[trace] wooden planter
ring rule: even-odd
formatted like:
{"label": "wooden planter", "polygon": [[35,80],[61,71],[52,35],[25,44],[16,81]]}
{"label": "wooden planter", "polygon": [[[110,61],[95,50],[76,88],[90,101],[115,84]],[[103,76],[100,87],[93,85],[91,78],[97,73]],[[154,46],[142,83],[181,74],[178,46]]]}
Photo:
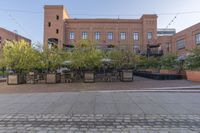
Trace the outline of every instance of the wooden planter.
{"label": "wooden planter", "polygon": [[8,75],[7,78],[7,84],[10,85],[16,85],[25,83],[25,80],[23,75],[21,74],[11,74],[13,75]]}
{"label": "wooden planter", "polygon": [[84,72],[84,82],[87,83],[94,83],[95,81],[95,76],[94,72]]}
{"label": "wooden planter", "polygon": [[132,82],[133,80],[133,70],[122,70],[121,75],[121,81],[128,82]]}
{"label": "wooden planter", "polygon": [[59,74],[52,73],[48,73],[46,76],[46,83],[48,84],[52,84],[59,83],[61,80],[61,75]]}
{"label": "wooden planter", "polygon": [[186,71],[186,74],[187,80],[200,82],[200,71]]}
{"label": "wooden planter", "polygon": [[177,74],[178,72],[179,71],[173,70],[160,70],[160,74]]}

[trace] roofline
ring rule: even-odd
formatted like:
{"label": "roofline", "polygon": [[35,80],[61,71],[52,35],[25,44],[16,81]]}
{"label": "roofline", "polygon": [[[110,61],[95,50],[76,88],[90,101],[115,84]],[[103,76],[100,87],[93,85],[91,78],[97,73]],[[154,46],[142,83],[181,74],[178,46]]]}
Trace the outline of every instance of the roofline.
{"label": "roofline", "polygon": [[0,27],[0,30],[3,30],[10,33],[14,34],[18,36],[31,42],[31,40],[21,35],[19,35],[19,34],[8,30],[4,28]]}

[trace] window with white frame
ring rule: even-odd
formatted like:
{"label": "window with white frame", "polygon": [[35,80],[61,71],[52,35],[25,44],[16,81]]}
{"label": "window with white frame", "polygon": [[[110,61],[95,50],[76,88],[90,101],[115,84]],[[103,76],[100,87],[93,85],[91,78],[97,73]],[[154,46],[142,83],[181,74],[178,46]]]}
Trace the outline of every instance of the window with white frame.
{"label": "window with white frame", "polygon": [[120,40],[125,40],[126,38],[126,33],[125,32],[121,32],[120,35]]}
{"label": "window with white frame", "polygon": [[95,32],[95,40],[100,40],[100,32]]}
{"label": "window with white frame", "polygon": [[88,39],[88,33],[86,32],[82,32],[82,39]]}
{"label": "window with white frame", "polygon": [[113,40],[113,32],[108,32],[107,35],[107,39],[109,40]]}
{"label": "window with white frame", "polygon": [[195,41],[197,45],[200,45],[200,33],[199,33],[195,35]]}
{"label": "window with white frame", "polygon": [[181,40],[176,41],[176,46],[177,50],[184,49],[186,44],[184,39],[179,39]]}
{"label": "window with white frame", "polygon": [[69,38],[70,40],[74,40],[75,38],[75,33],[74,32],[70,32],[69,34]]}
{"label": "window with white frame", "polygon": [[138,41],[139,39],[139,33],[138,32],[134,32],[133,35],[133,39],[134,41]]}
{"label": "window with white frame", "polygon": [[153,33],[152,32],[148,32],[147,35],[147,39],[150,40],[153,38]]}

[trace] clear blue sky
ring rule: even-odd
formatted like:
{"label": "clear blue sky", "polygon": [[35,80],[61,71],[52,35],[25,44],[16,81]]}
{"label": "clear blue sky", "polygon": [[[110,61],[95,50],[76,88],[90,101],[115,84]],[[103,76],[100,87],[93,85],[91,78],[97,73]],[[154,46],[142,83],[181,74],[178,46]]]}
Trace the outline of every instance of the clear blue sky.
{"label": "clear blue sky", "polygon": [[[178,14],[176,18],[169,28],[176,28],[177,32],[192,25],[200,22],[200,10],[199,6],[200,4],[200,0],[2,0],[0,6],[0,26],[7,29],[11,31],[16,31],[20,34],[25,36],[29,38],[34,42],[40,41],[42,44],[43,40],[43,6],[46,4],[66,5],[65,6],[69,13],[72,18],[117,18],[119,14],[120,18],[134,18],[132,19],[138,18],[143,14],[147,13],[148,14],[154,13],[158,14],[158,28],[165,28],[171,20],[175,17],[176,13],[181,12],[191,12],[191,13]],[[28,11],[23,13],[23,10]],[[193,11],[198,11],[194,13]]]}

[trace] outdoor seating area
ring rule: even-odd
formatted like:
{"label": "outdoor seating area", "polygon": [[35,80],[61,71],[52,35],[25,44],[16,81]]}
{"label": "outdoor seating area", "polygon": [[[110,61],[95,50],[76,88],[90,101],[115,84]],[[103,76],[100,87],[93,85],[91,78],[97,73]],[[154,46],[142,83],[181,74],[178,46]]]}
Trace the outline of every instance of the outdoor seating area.
{"label": "outdoor seating area", "polygon": [[[168,54],[161,56],[146,56],[137,54],[130,50],[119,49],[118,47],[114,47],[108,50],[99,50],[91,41],[85,40],[81,40],[78,46],[74,47],[72,51],[68,51],[62,50],[58,48],[54,45],[48,49],[43,49],[39,51],[31,47],[30,45],[23,41],[15,42],[8,42],[5,46],[2,53],[0,60],[0,64],[7,72],[7,81],[8,85],[25,84],[36,84],[40,83],[47,84],[66,83],[81,82],[87,83],[102,82],[130,82],[134,81],[134,75],[152,79],[157,80],[178,80],[186,78],[190,80],[198,81],[198,72],[189,75],[196,77],[192,79],[188,76],[189,72],[188,70],[198,70],[200,65],[198,57],[200,52],[200,49],[195,49],[191,55],[187,57],[183,60],[180,60],[176,54]],[[20,50],[23,48],[23,51]]]}

